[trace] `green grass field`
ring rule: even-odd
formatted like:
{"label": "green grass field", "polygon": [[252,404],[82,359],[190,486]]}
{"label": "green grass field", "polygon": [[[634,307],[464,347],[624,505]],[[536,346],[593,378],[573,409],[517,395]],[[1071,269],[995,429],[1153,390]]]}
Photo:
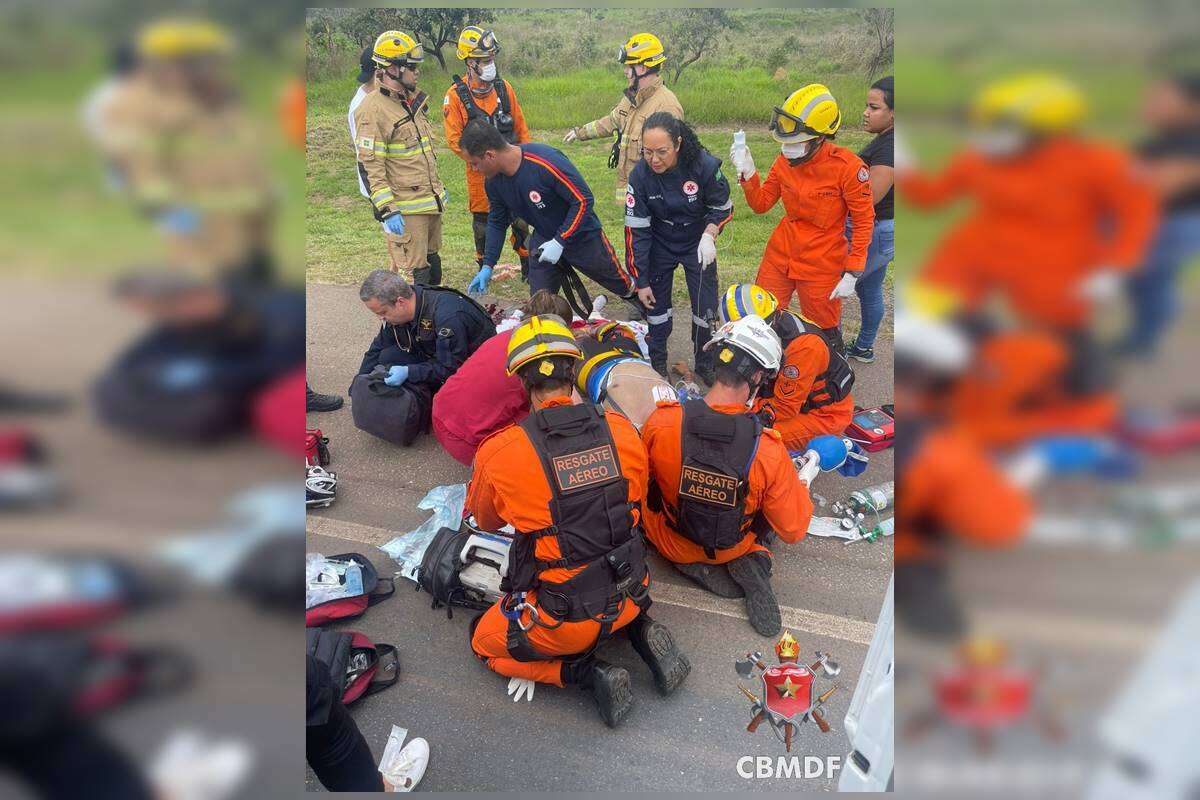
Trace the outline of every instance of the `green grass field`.
{"label": "green grass field", "polygon": [[[386,266],[386,254],[378,223],[374,222],[368,202],[358,194],[353,155],[346,126],[346,106],[353,91],[352,84],[339,81],[310,84],[307,177],[307,272],[309,280],[354,284],[372,269]],[[608,236],[620,252],[624,207],[614,200],[615,172],[606,166],[612,140],[596,140],[565,145],[561,142],[566,127],[541,127],[535,122],[547,116],[558,118],[566,104],[546,101],[552,107],[546,111],[526,98],[524,84],[513,82],[532,129],[533,140],[560,148],[576,164],[597,198],[596,208]],[[476,272],[469,214],[466,209],[465,164],[442,144],[440,119],[435,119],[439,172],[451,196],[451,208],[443,218],[443,281],[463,289]],[[763,215],[756,215],[746,206],[730,167],[725,170],[733,185],[734,217],[718,240],[718,262],[722,285],[754,278],[765,242],[781,216],[781,205]],[[779,148],[769,137],[764,123],[745,123],[748,141],[760,171],[768,168]],[[726,160],[734,124],[700,126],[701,141],[718,157]],[[848,123],[838,138],[838,143],[857,151],[869,141],[869,135]],[[508,282],[492,285],[497,294],[514,298],[528,294],[524,284]],[[606,112],[620,95],[618,89],[588,106]],[[562,119],[581,125],[593,116],[568,117]],[[859,108],[846,108],[847,118],[857,120]],[[686,297],[682,279],[677,281],[677,297]],[[501,261],[515,262],[515,255],[507,249]],[[328,84],[334,83],[346,93],[336,94]],[[430,77],[428,70],[423,79],[431,87]],[[680,98],[689,112],[688,100]]]}

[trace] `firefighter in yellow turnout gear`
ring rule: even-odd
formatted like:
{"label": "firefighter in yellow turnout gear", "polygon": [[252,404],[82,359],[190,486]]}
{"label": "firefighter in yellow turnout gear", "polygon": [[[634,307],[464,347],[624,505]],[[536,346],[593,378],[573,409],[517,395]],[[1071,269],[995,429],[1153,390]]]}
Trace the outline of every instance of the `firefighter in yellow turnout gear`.
{"label": "firefighter in yellow turnout gear", "polygon": [[156,224],[165,241],[167,265],[198,275],[265,279],[271,271],[268,248],[273,207],[273,187],[263,161],[265,134],[253,123],[225,74],[234,43],[227,30],[200,20],[170,19],[147,24],[135,37],[136,67],[105,104],[95,132],[100,148],[123,194]]}
{"label": "firefighter in yellow turnout gear", "polygon": [[378,91],[366,96],[355,112],[357,161],[376,217],[382,224],[393,272],[400,272],[408,281],[426,285],[441,284],[441,259],[442,215],[447,205],[447,195],[438,173],[426,94],[416,86],[424,56],[422,45],[401,31],[385,31],[375,42],[372,59],[377,66]]}
{"label": "firefighter in yellow turnout gear", "polygon": [[617,133],[609,163],[609,167],[617,170],[615,199],[624,205],[627,193],[628,176],[636,164],[642,160],[641,143],[642,128],[647,118],[656,112],[664,111],[682,120],[685,114],[676,96],[663,82],[660,70],[667,58],[661,41],[651,33],[640,33],[631,37],[619,51],[619,63],[623,66],[628,84],[619,103],[606,115],[580,126],[571,128],[564,137],[564,142],[569,143],[576,141],[607,137]]}

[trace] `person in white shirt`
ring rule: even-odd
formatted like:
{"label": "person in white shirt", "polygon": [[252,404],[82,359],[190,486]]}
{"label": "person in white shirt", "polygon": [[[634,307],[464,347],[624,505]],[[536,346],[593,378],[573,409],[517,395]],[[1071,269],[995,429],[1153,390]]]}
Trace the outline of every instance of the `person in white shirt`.
{"label": "person in white shirt", "polygon": [[[360,72],[357,79],[360,85],[349,106],[348,115],[348,122],[351,141],[353,147],[356,140],[355,111],[364,99],[376,89],[376,83],[375,74],[377,67],[372,59],[372,47],[368,46],[363,51],[360,57]],[[361,171],[358,171],[357,176],[361,194],[369,199],[370,195]]]}

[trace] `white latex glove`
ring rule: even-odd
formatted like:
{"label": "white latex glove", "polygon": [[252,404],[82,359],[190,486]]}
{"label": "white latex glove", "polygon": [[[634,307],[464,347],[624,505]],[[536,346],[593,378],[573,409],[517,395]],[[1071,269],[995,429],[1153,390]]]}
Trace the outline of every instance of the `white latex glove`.
{"label": "white latex glove", "polygon": [[730,152],[730,161],[736,169],[739,180],[746,180],[753,176],[756,172],[756,168],[750,151],[748,147],[744,147],[732,146]]}
{"label": "white latex glove", "polygon": [[830,300],[837,299],[847,299],[855,296],[855,289],[857,278],[853,273],[845,273],[834,288],[829,297]]}
{"label": "white latex glove", "polygon": [[897,172],[914,170],[917,166],[916,159],[907,144],[907,140],[902,136],[898,127],[893,130],[894,138],[893,151],[894,168]]}
{"label": "white latex glove", "polygon": [[820,471],[820,458],[818,453],[814,450],[809,450],[797,460],[803,462],[799,465],[798,472],[798,479],[807,486],[810,486],[813,480]]}
{"label": "white latex glove", "polygon": [[556,264],[560,258],[563,252],[563,245],[556,239],[549,239],[539,246],[536,252],[537,259],[542,262],[552,264]]}
{"label": "white latex glove", "polygon": [[518,678],[515,677],[510,679],[507,691],[509,696],[513,696],[513,701],[517,702],[524,696],[527,701],[531,703],[537,683],[531,680]]}
{"label": "white latex glove", "polygon": [[571,128],[566,134],[563,139],[563,143],[572,143],[578,140],[577,134],[574,128]]}
{"label": "white latex glove", "polygon": [[1019,488],[1030,489],[1040,482],[1048,473],[1049,467],[1044,457],[1032,448],[1010,459],[1005,465],[1003,471],[1011,483]]}
{"label": "white latex glove", "polygon": [[1102,303],[1112,301],[1120,295],[1122,284],[1120,276],[1112,269],[1102,268],[1097,270],[1082,282],[1079,289],[1081,296],[1095,303]]}
{"label": "white latex glove", "polygon": [[697,258],[702,269],[715,262],[717,253],[714,238],[707,232],[701,236],[697,251]]}

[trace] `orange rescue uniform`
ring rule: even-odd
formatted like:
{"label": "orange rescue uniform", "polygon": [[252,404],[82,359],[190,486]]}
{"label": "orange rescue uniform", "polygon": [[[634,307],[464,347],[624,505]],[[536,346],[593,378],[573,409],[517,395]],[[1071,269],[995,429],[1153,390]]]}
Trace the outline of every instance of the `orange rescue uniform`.
{"label": "orange rescue uniform", "polygon": [[1025,319],[1061,328],[1084,326],[1091,312],[1090,303],[1080,294],[1081,283],[1099,267],[1127,271],[1139,263],[1157,224],[1157,200],[1149,183],[1135,174],[1129,155],[1116,148],[1067,136],[1049,139],[1025,154],[1007,158],[990,158],[972,150],[961,152],[936,176],[898,172],[896,184],[908,203],[931,210],[961,198],[972,198],[975,208],[946,234],[923,269],[921,279],[953,290],[970,310],[978,307],[992,290],[1002,291],[1013,310]]}
{"label": "orange rescue uniform", "polygon": [[[443,102],[444,127],[447,144],[452,151],[461,158],[465,158],[459,144],[462,132],[468,121],[468,114],[453,85],[446,92]],[[466,167],[466,177],[469,212],[489,212],[489,204],[484,187],[484,179],[481,173],[471,168],[468,163]],[[527,125],[511,84],[502,81],[508,93],[510,108],[514,124],[513,132],[519,144],[531,141]],[[471,92],[475,104],[488,114],[494,113],[500,102],[494,84],[493,89],[482,97]],[[475,88],[474,78],[468,75],[465,79],[469,88]]]}
{"label": "orange rescue uniform", "polygon": [[1043,435],[1092,434],[1112,431],[1119,420],[1120,404],[1115,392],[1101,391],[1085,395],[1072,395],[1066,390],[1067,372],[1072,368],[1071,355],[1064,343],[1052,335],[1040,332],[1009,332],[991,337],[977,348],[971,369],[957,381],[947,398],[949,415],[963,432],[970,434],[984,447],[1008,447]]}
{"label": "orange rescue uniform", "polygon": [[970,436],[950,428],[929,431],[914,443],[912,456],[902,465],[898,476],[902,490],[898,496],[894,558],[896,563],[938,556],[938,546],[934,541],[943,533],[949,533],[977,547],[999,547],[1014,544],[1024,533],[1032,514],[1032,504],[1026,493],[1011,483]]}
{"label": "orange rescue uniform", "polygon": [[[844,272],[860,273],[864,269],[875,217],[868,168],[856,154],[827,140],[809,160],[794,166],[780,153],[761,184],[758,173],[740,182],[748,205],[755,213],[764,214],[782,197],[785,215],[772,233],[764,252],[755,283],[772,292],[786,309],[795,291],[803,314],[822,328],[832,328],[840,323],[841,301],[828,299]],[[847,244],[846,223],[848,215],[851,222],[851,240]]]}
{"label": "orange rescue uniform", "polygon": [[786,448],[791,451],[803,450],[811,438],[828,434],[842,434],[851,421],[854,409],[853,395],[849,394],[840,400],[804,413],[801,409],[810,394],[820,393],[825,383],[815,379],[828,369],[830,357],[828,346],[817,336],[812,334],[802,334],[789,343],[785,350],[783,363],[775,382],[772,397],[755,401],[754,411],[771,408],[775,418],[773,429],[779,433]]}
{"label": "orange rescue uniform", "polygon": [[[510,426],[484,440],[475,455],[474,474],[468,490],[466,506],[481,528],[495,530],[511,523],[518,536],[550,527],[553,521],[549,506],[553,496],[538,455],[526,434],[519,426]],[[547,660],[529,662],[512,659],[507,648],[508,621],[496,603],[483,614],[472,636],[472,649],[495,673],[563,686],[561,660],[553,657],[585,653],[599,637],[600,623],[592,620],[564,622],[552,631],[535,624],[527,631],[528,642],[539,652],[547,655]],[[607,411],[605,415],[616,447],[621,472],[628,484],[628,500],[640,508],[648,483],[648,464],[645,450],[634,426],[622,415]],[[552,561],[562,558],[555,536],[538,538],[534,553],[538,560]],[[628,598],[611,629],[617,631],[635,619],[641,609]],[[539,573],[540,580],[563,582],[584,568],[550,568]],[[541,408],[571,404],[570,398],[549,399]],[[536,606],[536,590],[527,594],[526,601]],[[524,610],[521,618],[522,624],[530,624],[530,611]],[[554,619],[544,610],[540,615],[552,625]]]}
{"label": "orange rescue uniform", "polygon": [[[800,481],[778,433],[771,429],[764,429],[749,474],[749,484],[743,515],[751,517],[760,510],[772,528],[785,542],[796,543],[806,535],[813,508],[807,489]],[[684,411],[679,403],[663,401],[642,427],[642,438],[649,456],[651,479],[655,481],[666,503],[677,505],[682,466],[681,431]],[[726,563],[754,551],[771,552],[757,541],[753,531],[747,530],[741,541],[731,548],[716,550],[712,559],[705,555],[703,547],[673,529],[663,512],[656,512],[646,504],[644,528],[647,537],[663,557],[674,563]],[[737,414],[746,411],[740,404],[713,405],[713,410],[726,414]]]}

